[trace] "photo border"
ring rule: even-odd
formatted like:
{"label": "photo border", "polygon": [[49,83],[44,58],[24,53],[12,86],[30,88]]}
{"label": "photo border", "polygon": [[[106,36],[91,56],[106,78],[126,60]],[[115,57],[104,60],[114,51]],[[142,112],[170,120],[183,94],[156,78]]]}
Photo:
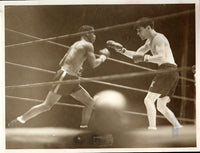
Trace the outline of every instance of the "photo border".
{"label": "photo border", "polygon": [[[1,118],[0,133],[1,140],[0,141],[0,152],[4,153],[15,152],[23,153],[27,152],[31,153],[36,152],[50,152],[54,153],[56,150],[56,153],[76,152],[134,152],[150,152],[155,151],[153,152],[170,151],[168,152],[175,151],[179,152],[184,151],[200,151],[200,118],[199,120],[200,114],[200,110],[199,112],[200,104],[199,105],[200,96],[199,81],[200,76],[199,72],[200,68],[200,62],[197,57],[200,57],[200,48],[198,44],[200,41],[200,33],[199,29],[200,25],[199,21],[200,15],[200,6],[198,0],[174,0],[173,2],[170,0],[161,0],[157,1],[145,0],[124,0],[126,1],[120,0],[101,0],[101,3],[90,0],[84,1],[86,0],[81,0],[75,1],[71,0],[63,1],[57,0],[56,2],[52,0],[43,0],[39,1],[12,1],[0,1],[0,19],[1,35],[0,39],[1,47],[1,74],[2,72],[1,79],[1,83],[0,81],[1,86],[0,90],[1,96],[1,103],[0,114]],[[197,147],[185,148],[177,147],[179,148],[124,148],[114,149],[116,148],[108,149],[16,149],[18,150],[12,149],[6,149],[5,146],[5,12],[4,7],[10,5],[80,5],[78,4],[85,5],[92,5],[105,4],[109,5],[116,4],[168,4],[172,4],[195,3],[196,7],[195,10],[196,32],[196,79],[197,77],[196,84],[196,137]]]}

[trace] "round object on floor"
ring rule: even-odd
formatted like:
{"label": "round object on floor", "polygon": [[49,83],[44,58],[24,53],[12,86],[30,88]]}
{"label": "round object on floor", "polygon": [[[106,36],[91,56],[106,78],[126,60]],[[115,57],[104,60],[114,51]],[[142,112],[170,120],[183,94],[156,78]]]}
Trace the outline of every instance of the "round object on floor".
{"label": "round object on floor", "polygon": [[113,90],[105,90],[98,93],[94,96],[95,102],[96,102],[95,109],[92,116],[91,123],[90,127],[97,132],[101,133],[102,134],[106,134],[111,133],[118,132],[122,129],[123,125],[124,116],[123,112],[125,108],[126,104],[126,100],[125,96],[121,93],[117,91]]}

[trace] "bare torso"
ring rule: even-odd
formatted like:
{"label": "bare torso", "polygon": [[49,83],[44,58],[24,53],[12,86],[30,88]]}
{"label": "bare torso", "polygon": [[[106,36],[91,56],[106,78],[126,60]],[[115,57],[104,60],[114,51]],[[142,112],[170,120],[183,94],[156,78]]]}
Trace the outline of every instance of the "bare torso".
{"label": "bare torso", "polygon": [[155,37],[150,41],[151,40],[147,40],[146,44],[149,46],[149,50],[151,51],[152,55],[156,57],[157,56],[160,58],[156,58],[153,60],[152,58],[152,62],[157,63],[159,65],[163,64],[164,63],[169,63],[177,65],[175,64],[177,63],[175,63],[171,48],[169,43],[167,39],[163,34],[157,33]]}
{"label": "bare torso", "polygon": [[62,68],[64,70],[70,74],[73,75],[77,75],[82,68],[83,64],[87,58],[87,47],[90,46],[90,48],[92,44],[84,40],[81,40],[76,42],[69,48],[68,53],[69,54],[65,57],[64,62]]}

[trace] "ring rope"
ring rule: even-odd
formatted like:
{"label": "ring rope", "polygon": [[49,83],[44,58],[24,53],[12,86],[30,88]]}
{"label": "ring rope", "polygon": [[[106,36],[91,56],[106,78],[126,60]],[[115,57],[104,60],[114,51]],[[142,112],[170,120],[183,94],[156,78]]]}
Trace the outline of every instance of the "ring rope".
{"label": "ring rope", "polygon": [[[75,36],[79,36],[83,34],[87,33],[89,32],[79,32],[75,33],[69,34],[53,37],[42,39],[30,41],[22,43],[10,45],[5,46],[6,48],[11,47],[19,46],[35,43],[41,42],[54,40],[57,39],[71,37]],[[95,31],[93,32],[97,32],[111,30],[118,28],[122,28],[123,27],[132,26],[134,25],[138,22],[134,21],[132,22],[130,22],[116,25],[112,26],[105,27],[93,30]],[[193,9],[191,10],[183,11],[178,13],[174,13],[157,17],[155,17],[151,19],[148,20],[157,20],[169,18],[178,16],[187,14],[192,13],[196,10]]]}
{"label": "ring rope", "polygon": [[[10,96],[6,95],[6,98],[17,100],[26,101],[30,101],[34,102],[41,103],[44,101],[42,100],[27,98],[12,96]],[[58,105],[70,107],[80,108],[84,108],[86,106],[75,104],[63,103],[59,102],[54,105]],[[124,113],[132,115],[147,116],[147,115],[148,114],[144,113],[129,111],[124,111]],[[177,118],[178,120],[190,122],[195,122],[195,121],[194,119],[184,118]],[[164,118],[162,119],[166,118],[160,115],[155,116],[158,118]]]}
{"label": "ring rope", "polygon": [[[5,29],[5,30],[19,34],[23,35],[24,36],[39,40],[43,39],[41,38],[27,34],[20,32],[17,31],[12,29],[6,28]],[[48,43],[55,44],[55,45],[69,49],[69,46],[68,46],[58,43],[51,41],[47,41]],[[11,45],[6,45],[5,47],[11,46],[15,45],[13,44]]]}
{"label": "ring rope", "polygon": [[185,80],[191,82],[195,83],[195,80],[188,78],[180,76],[179,75],[179,79]]}
{"label": "ring rope", "polygon": [[[93,79],[89,78],[83,78],[81,77],[79,81],[79,79],[73,80],[60,81],[52,82],[47,82],[37,83],[21,85],[11,86],[6,86],[6,89],[13,89],[25,87],[42,86],[53,84],[57,84],[60,83],[65,84],[69,84],[81,81],[82,82],[90,82],[102,84],[116,87],[121,88],[128,89],[130,90],[143,92],[147,93],[149,91],[147,90],[141,89],[125,86],[117,84],[110,83],[102,81],[100,81],[99,78],[100,77],[93,77]],[[113,80],[114,79],[118,79],[119,77],[122,78],[120,77],[127,77],[126,75],[128,75],[139,76],[137,75],[139,74],[133,73],[127,73],[129,74],[125,74],[124,76],[122,76],[122,74],[118,75],[117,73],[117,75],[107,76],[102,76],[101,78],[103,81],[103,79],[107,80],[109,79]],[[195,102],[195,99],[186,97],[176,96],[174,94],[173,98],[185,100]],[[140,73],[139,75],[145,75],[144,74],[146,73]]]}
{"label": "ring rope", "polygon": [[[50,85],[59,84],[70,84],[77,83],[82,82],[80,83],[87,82],[91,82],[91,80],[99,80],[103,81],[108,80],[121,79],[134,77],[148,75],[152,75],[160,73],[168,72],[172,72],[176,70],[171,69],[173,70],[168,69],[170,70],[159,70],[155,72],[146,71],[138,72],[126,73],[122,74],[118,74],[102,76],[86,78],[75,79],[71,80],[59,81],[52,81],[48,82],[34,83],[21,85],[11,86],[6,86],[6,89],[13,89],[27,87],[34,87]],[[181,67],[183,68],[179,68],[175,71],[187,71],[192,69],[189,67]]]}
{"label": "ring rope", "polygon": [[[137,88],[130,87],[117,84],[110,83],[102,81],[95,80],[91,80],[91,82],[102,84],[108,85],[121,88],[128,89],[135,91],[146,92],[148,92],[148,90],[141,89]],[[34,70],[38,70],[44,72],[52,73],[54,74],[57,72],[47,70],[34,67],[24,66],[24,65],[13,63],[7,62],[5,63],[9,64],[22,67],[27,68],[33,69]],[[183,97],[177,96],[174,95],[173,97],[177,99],[182,99],[190,101],[194,101],[192,102],[196,101],[192,98]]]}
{"label": "ring rope", "polygon": [[[6,95],[6,98],[17,100],[27,101],[31,101],[39,103],[42,103],[43,101],[44,100],[34,99],[21,97],[11,96]],[[84,106],[82,105],[75,104],[63,103],[59,102],[55,104],[58,105],[73,107],[80,108],[84,108]]]}
{"label": "ring rope", "polygon": [[[91,80],[91,82],[101,84],[107,85],[120,88],[131,90],[136,91],[147,93],[148,93],[148,90],[136,88],[131,87],[117,84],[107,82],[95,80]],[[194,98],[190,98],[181,96],[173,95],[172,97],[176,99],[185,100],[193,102],[195,102],[195,99]]]}
{"label": "ring rope", "polygon": [[35,70],[39,71],[44,72],[55,74],[56,72],[49,70],[43,69],[36,67],[29,66],[15,63],[10,62],[6,61],[4,62],[7,64],[12,65],[24,68],[29,68],[27,69]]}
{"label": "ring rope", "polygon": [[[119,60],[111,58],[108,58],[108,60],[122,64],[138,68],[145,70],[152,71],[156,71],[156,70],[142,66],[134,64]],[[23,32],[20,32],[6,28],[6,30],[7,30],[23,35],[33,38],[38,39],[42,39],[38,37],[37,37],[22,33]],[[54,44],[68,49],[70,47],[62,44],[56,43],[55,43],[51,41],[47,41]],[[178,78],[184,80],[189,81],[195,83],[195,80],[179,76],[181,77]],[[101,55],[94,54],[99,57]]]}
{"label": "ring rope", "polygon": [[[108,58],[108,60],[123,64],[135,67],[142,69],[152,71],[150,70],[154,70],[149,68],[148,68],[134,64],[133,64],[126,62],[111,58]],[[32,38],[38,39],[39,40],[43,38],[36,37],[28,34],[27,34],[20,32],[10,29],[6,28],[6,30],[16,33],[26,36]],[[47,41],[47,42],[63,47],[68,49],[71,47],[62,44],[51,42],[53,41]],[[101,55],[94,54],[99,57]]]}
{"label": "ring rope", "polygon": [[[123,61],[112,58],[108,57],[110,58],[107,58],[108,60],[122,64],[127,65],[133,67],[139,68],[144,70],[153,71],[157,71],[146,67],[134,64]],[[99,57],[101,55],[94,54]]]}

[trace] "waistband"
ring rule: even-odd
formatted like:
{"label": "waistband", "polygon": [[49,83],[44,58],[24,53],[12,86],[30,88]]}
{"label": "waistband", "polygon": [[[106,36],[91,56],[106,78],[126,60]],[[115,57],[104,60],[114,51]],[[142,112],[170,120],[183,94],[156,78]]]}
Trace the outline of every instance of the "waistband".
{"label": "waistband", "polygon": [[162,63],[164,64],[159,65],[158,69],[163,69],[172,68],[176,69],[177,67],[177,65],[170,63]]}
{"label": "waistband", "polygon": [[78,75],[76,73],[70,72],[66,70],[65,70],[62,66],[60,70],[62,70],[64,72],[63,75],[67,75],[66,74],[71,76],[78,77]]}

